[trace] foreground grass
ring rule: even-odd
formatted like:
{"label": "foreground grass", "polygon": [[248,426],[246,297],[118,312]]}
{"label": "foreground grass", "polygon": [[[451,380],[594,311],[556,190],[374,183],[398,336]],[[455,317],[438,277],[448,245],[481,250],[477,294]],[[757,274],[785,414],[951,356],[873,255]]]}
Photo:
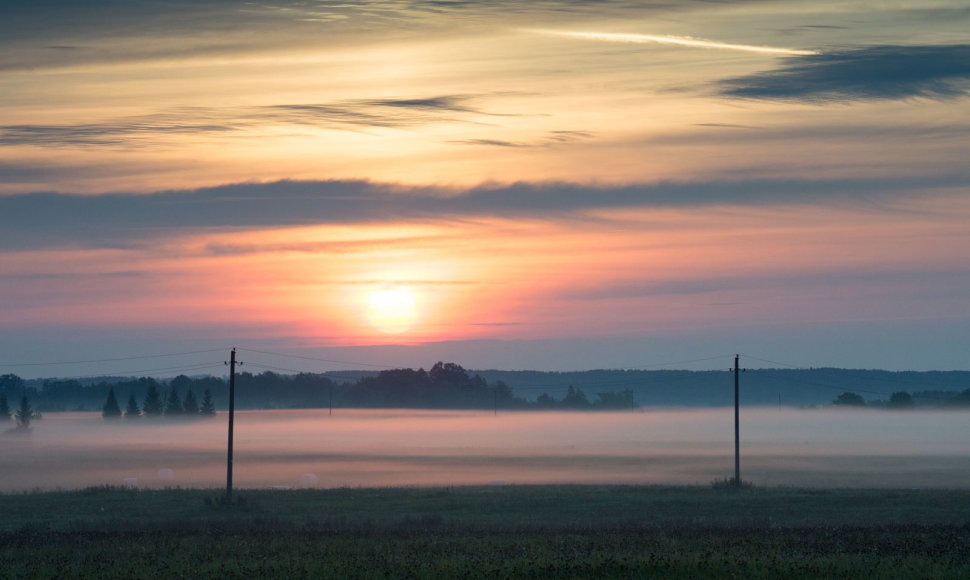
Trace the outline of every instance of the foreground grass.
{"label": "foreground grass", "polygon": [[510,486],[485,488],[347,489],[312,491],[240,491],[235,506],[221,505],[219,491],[191,490],[137,491],[98,488],[75,492],[0,495],[0,575],[8,577],[278,577],[395,578],[486,577],[626,578],[739,577],[831,578],[835,577],[970,578],[970,496],[964,491],[751,489],[740,492],[705,488],[613,486]]}

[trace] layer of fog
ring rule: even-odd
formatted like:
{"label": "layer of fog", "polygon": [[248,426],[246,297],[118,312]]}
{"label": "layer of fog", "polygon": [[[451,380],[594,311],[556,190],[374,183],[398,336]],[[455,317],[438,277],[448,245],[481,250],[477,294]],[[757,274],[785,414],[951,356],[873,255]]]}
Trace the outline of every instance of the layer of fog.
{"label": "layer of fog", "polygon": [[[679,410],[660,409],[610,413],[506,413],[397,410],[373,411],[337,409],[331,417],[326,410],[292,411],[250,411],[236,413],[233,482],[237,488],[288,487],[346,487],[558,483],[703,484],[734,475],[733,409]],[[970,487],[970,417],[960,412],[745,409],[741,416],[742,478],[756,484],[831,487]],[[83,488],[91,485],[224,488],[226,480],[227,415],[223,412],[216,419],[185,422],[104,420],[97,413],[50,413],[34,423],[31,435],[0,435],[0,491]]]}

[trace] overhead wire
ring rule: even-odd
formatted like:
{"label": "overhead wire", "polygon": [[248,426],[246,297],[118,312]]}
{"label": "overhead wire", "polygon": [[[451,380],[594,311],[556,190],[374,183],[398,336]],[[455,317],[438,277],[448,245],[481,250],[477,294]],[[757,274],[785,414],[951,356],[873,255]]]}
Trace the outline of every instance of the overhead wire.
{"label": "overhead wire", "polygon": [[[129,376],[135,373],[159,373],[164,372],[168,373],[175,372],[186,372],[196,370],[202,370],[210,368],[224,367],[223,362],[207,362],[191,365],[185,365],[152,369],[146,369],[125,371],[122,376]],[[81,375],[73,378],[82,378],[117,377],[120,373],[98,373],[89,375]]]}
{"label": "overhead wire", "polygon": [[298,359],[335,364],[358,365],[367,367],[388,369],[401,368],[391,365],[346,361],[342,361],[302,355],[296,355],[284,353],[238,347],[238,351],[250,352],[296,359]]}
{"label": "overhead wire", "polygon": [[43,362],[19,363],[0,363],[0,366],[11,367],[55,366],[112,362],[158,358],[193,355],[224,351],[225,349],[220,348],[174,353],[144,355],[99,359],[65,361]]}

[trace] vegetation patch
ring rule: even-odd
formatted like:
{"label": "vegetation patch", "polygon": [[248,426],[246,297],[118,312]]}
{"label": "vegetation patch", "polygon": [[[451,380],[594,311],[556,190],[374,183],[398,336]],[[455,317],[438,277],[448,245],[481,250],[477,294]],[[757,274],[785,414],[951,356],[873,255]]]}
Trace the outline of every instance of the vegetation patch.
{"label": "vegetation patch", "polygon": [[138,491],[99,487],[74,492],[1,494],[0,567],[8,577],[126,577],[151,575],[202,577],[436,577],[678,578],[683,577],[966,577],[970,572],[970,512],[964,492],[924,490],[822,490],[748,487],[738,491],[708,487],[614,486],[506,486],[490,487],[299,490],[240,490],[229,505],[218,490]]}

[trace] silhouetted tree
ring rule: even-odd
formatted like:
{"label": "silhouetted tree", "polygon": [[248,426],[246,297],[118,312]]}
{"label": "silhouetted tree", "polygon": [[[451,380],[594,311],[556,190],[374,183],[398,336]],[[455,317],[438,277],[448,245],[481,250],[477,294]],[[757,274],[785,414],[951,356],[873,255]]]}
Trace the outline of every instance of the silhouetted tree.
{"label": "silhouetted tree", "polygon": [[567,393],[561,402],[561,405],[566,408],[575,409],[582,409],[589,408],[591,405],[583,391],[574,387],[569,384]]}
{"label": "silhouetted tree", "polygon": [[136,398],[132,392],[129,398],[125,411],[124,416],[127,419],[132,419],[140,417],[140,410],[137,404]]}
{"label": "silhouetted tree", "polygon": [[190,416],[195,416],[199,415],[199,406],[194,394],[191,389],[186,392],[182,406],[183,414]]}
{"label": "silhouetted tree", "polygon": [[851,392],[843,392],[833,401],[832,405],[843,406],[865,406],[865,401],[862,396]]}
{"label": "silhouetted tree", "polygon": [[175,416],[182,415],[184,412],[182,404],[175,387],[172,387],[167,398],[164,410],[164,414],[167,416]]}
{"label": "silhouetted tree", "polygon": [[428,375],[432,383],[445,383],[453,385],[460,385],[468,382],[469,378],[464,368],[455,363],[445,363],[438,361],[431,369],[428,373]]}
{"label": "silhouetted tree", "polygon": [[199,410],[200,415],[209,417],[214,416],[216,412],[215,409],[210,390],[206,389],[204,392],[203,399],[201,406]]}
{"label": "silhouetted tree", "polygon": [[112,419],[119,418],[122,413],[114,392],[114,388],[109,388],[107,399],[102,408],[102,416],[106,419]]}
{"label": "silhouetted tree", "polygon": [[536,406],[541,409],[550,409],[555,407],[557,403],[555,399],[546,393],[542,393],[542,394],[538,396],[536,402]]}
{"label": "silhouetted tree", "polygon": [[634,400],[634,394],[632,388],[621,392],[605,392],[597,393],[597,399],[593,404],[594,407],[604,409],[615,409],[632,408],[637,406]]}
{"label": "silhouetted tree", "polygon": [[889,400],[888,407],[895,409],[912,409],[915,405],[913,398],[908,392],[893,392]]}
{"label": "silhouetted tree", "polygon": [[154,381],[152,381],[149,386],[143,404],[142,408],[146,416],[153,417],[161,416],[164,410],[164,406],[157,388]]}
{"label": "silhouetted tree", "polygon": [[11,412],[7,398],[5,394],[0,394],[0,422],[7,422],[11,420]]}
{"label": "silhouetted tree", "polygon": [[9,397],[12,397],[23,392],[24,390],[24,380],[15,374],[5,374],[0,376],[0,393]]}
{"label": "silhouetted tree", "polygon": [[15,415],[18,430],[25,431],[29,430],[31,422],[36,416],[29,402],[28,398],[24,395],[21,401],[20,407]]}
{"label": "silhouetted tree", "polygon": [[950,407],[966,407],[970,406],[970,389],[967,389],[954,396],[944,399],[944,405]]}

